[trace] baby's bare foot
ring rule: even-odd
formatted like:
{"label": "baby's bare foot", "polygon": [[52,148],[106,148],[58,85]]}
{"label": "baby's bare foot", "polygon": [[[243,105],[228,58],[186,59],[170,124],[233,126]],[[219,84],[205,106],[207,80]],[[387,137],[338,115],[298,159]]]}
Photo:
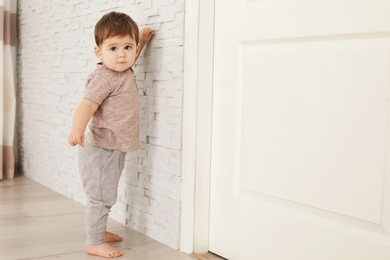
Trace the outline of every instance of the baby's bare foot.
{"label": "baby's bare foot", "polygon": [[107,243],[101,243],[103,244],[95,245],[86,245],[86,252],[89,254],[103,257],[110,258],[114,258],[123,256],[124,254],[123,252],[115,248],[109,244]]}
{"label": "baby's bare foot", "polygon": [[120,236],[116,234],[109,232],[106,231],[104,235],[104,238],[105,242],[118,242],[123,240],[124,239]]}

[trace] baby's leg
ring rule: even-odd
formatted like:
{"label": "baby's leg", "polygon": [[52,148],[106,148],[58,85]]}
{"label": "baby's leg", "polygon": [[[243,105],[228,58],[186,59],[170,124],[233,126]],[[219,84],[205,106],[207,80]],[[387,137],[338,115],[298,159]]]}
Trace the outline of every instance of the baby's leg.
{"label": "baby's leg", "polygon": [[[84,187],[88,200],[86,214],[87,244],[86,251],[90,254],[106,257],[117,257],[124,254],[105,242],[113,242],[122,240],[110,233],[106,233],[106,228],[108,216],[111,208],[116,203],[118,184],[121,172],[123,168],[125,154],[115,150],[99,148],[86,143],[85,147],[79,149],[79,159],[80,171]],[[108,241],[104,241],[107,237]]]}

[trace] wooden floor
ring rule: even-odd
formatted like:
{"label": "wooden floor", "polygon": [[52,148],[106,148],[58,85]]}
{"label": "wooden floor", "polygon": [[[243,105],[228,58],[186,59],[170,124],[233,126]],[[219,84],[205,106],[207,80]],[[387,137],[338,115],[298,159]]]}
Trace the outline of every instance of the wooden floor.
{"label": "wooden floor", "polygon": [[[18,177],[13,180],[0,180],[0,259],[4,260],[39,259],[45,260],[56,259],[64,260],[95,259],[103,259],[103,258],[87,255],[84,251],[85,240],[84,223],[84,206],[60,195],[41,185],[25,177]],[[190,256],[174,250],[114,221],[110,220],[108,224],[109,230],[125,237],[123,242],[115,243],[116,247],[124,251],[125,256],[117,259],[156,260],[195,260]]]}

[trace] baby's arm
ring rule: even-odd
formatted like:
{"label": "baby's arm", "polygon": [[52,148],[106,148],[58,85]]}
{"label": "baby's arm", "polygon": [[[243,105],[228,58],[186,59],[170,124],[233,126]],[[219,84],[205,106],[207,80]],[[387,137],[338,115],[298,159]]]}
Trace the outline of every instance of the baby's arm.
{"label": "baby's arm", "polygon": [[80,103],[75,113],[72,125],[72,129],[70,135],[69,133],[68,140],[69,144],[73,146],[77,145],[84,146],[84,135],[86,127],[90,119],[99,106],[100,105],[88,99],[84,98]]}
{"label": "baby's arm", "polygon": [[148,28],[145,28],[141,30],[139,38],[139,48],[140,48],[135,60],[137,60],[139,56],[147,42],[149,42],[155,34],[155,33],[152,29]]}

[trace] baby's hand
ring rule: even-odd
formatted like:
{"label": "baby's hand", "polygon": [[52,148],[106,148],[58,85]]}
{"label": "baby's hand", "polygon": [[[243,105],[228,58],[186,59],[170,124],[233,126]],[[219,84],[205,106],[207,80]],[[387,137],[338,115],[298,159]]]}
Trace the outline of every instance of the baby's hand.
{"label": "baby's hand", "polygon": [[84,130],[80,128],[74,128],[76,129],[72,129],[71,132],[68,137],[68,141],[71,146],[79,145],[83,147],[84,147]]}
{"label": "baby's hand", "polygon": [[155,32],[151,29],[149,28],[145,28],[141,30],[140,35],[140,39],[139,37],[140,42],[145,44],[152,39],[152,38],[155,34]]}

